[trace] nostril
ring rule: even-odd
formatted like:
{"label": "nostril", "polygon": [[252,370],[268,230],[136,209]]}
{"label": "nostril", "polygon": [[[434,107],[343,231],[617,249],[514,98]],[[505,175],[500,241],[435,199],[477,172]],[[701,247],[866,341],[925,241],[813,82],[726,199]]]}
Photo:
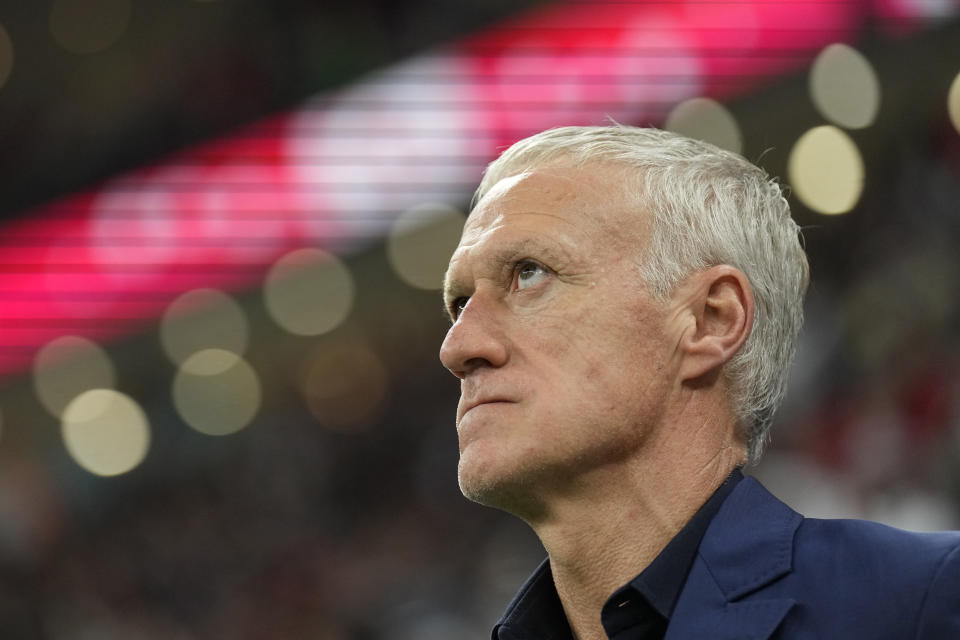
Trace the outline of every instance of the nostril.
{"label": "nostril", "polygon": [[479,368],[492,366],[492,364],[486,357],[472,357],[464,363],[464,369],[462,372],[465,376],[467,372],[475,370]]}

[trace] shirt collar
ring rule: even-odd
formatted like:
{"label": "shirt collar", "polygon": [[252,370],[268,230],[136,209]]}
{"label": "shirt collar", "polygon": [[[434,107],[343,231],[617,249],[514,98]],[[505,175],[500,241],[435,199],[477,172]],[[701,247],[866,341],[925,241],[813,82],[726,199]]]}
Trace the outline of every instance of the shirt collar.
{"label": "shirt collar", "polygon": [[695,558],[701,541],[709,525],[726,498],[743,476],[740,469],[734,469],[723,483],[667,545],[648,567],[623,588],[614,594],[608,602],[613,601],[619,591],[632,589],[641,593],[662,617],[669,619],[686,581],[686,577]]}
{"label": "shirt collar", "polygon": [[[726,498],[743,476],[739,469],[735,469],[723,483],[645,570],[611,596],[602,610],[617,606],[629,593],[638,593],[665,619],[669,619],[680,594],[700,543],[709,525]],[[491,634],[494,640],[511,640],[534,637],[550,640],[572,640],[572,635],[555,588],[548,559],[542,562],[517,593]]]}
{"label": "shirt collar", "polygon": [[555,588],[549,563],[549,559],[545,559],[527,580],[516,594],[498,623],[493,629],[492,640],[518,640],[533,637],[549,640],[572,640],[572,633],[567,622],[560,600]]}

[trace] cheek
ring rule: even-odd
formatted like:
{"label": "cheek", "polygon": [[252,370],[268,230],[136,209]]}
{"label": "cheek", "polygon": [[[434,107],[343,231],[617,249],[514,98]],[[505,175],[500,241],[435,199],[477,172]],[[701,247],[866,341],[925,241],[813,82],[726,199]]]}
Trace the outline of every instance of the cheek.
{"label": "cheek", "polygon": [[578,332],[571,335],[570,339],[558,352],[563,375],[570,385],[565,392],[585,405],[585,410],[618,412],[637,410],[636,404],[646,406],[653,396],[664,393],[666,378],[663,363],[665,354],[663,341],[660,337],[637,331],[635,327],[612,324],[601,327],[595,332]]}
{"label": "cheek", "polygon": [[591,389],[601,398],[606,390],[627,385],[642,385],[657,374],[667,355],[666,342],[663,330],[663,320],[639,292],[631,291],[628,298],[634,300],[634,304],[624,304],[622,290],[603,292],[594,289],[585,292],[581,299],[558,312],[543,311],[520,319],[513,344],[518,348],[517,356],[533,365],[528,371],[539,377],[547,378],[546,382],[553,388],[564,387],[567,393]]}

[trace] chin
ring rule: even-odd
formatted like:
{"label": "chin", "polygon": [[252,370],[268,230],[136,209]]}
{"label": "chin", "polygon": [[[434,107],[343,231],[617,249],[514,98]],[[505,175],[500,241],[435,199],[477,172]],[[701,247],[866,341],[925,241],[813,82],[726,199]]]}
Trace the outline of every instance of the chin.
{"label": "chin", "polygon": [[468,450],[461,454],[458,470],[458,481],[461,492],[468,499],[479,504],[505,511],[528,521],[541,511],[539,494],[535,490],[534,474],[517,466],[512,466],[502,457],[487,457],[476,455],[481,452]]}
{"label": "chin", "polygon": [[467,498],[472,501],[491,506],[490,502],[495,501],[495,497],[501,484],[493,464],[488,460],[483,460],[484,456],[477,455],[476,447],[469,447],[461,454],[458,466],[458,481],[461,492]]}

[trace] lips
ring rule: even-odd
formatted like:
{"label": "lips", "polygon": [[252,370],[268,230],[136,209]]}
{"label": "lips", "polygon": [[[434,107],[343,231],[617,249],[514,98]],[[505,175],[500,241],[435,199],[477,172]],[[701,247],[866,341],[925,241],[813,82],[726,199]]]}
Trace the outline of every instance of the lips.
{"label": "lips", "polygon": [[458,424],[466,414],[473,409],[479,406],[490,404],[503,403],[510,403],[514,401],[506,398],[496,397],[490,397],[488,398],[480,398],[461,403],[461,407],[458,413],[457,420]]}

